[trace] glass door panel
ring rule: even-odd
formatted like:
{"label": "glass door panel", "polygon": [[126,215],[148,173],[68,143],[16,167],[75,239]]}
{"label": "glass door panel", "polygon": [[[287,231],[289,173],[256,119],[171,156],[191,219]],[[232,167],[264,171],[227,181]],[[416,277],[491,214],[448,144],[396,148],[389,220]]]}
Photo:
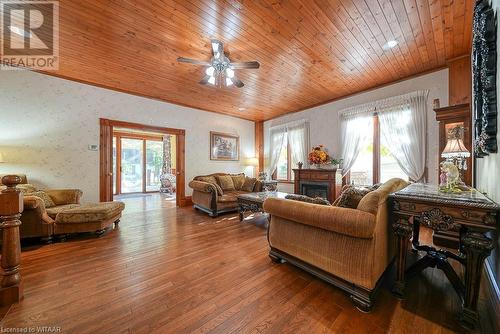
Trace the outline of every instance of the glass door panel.
{"label": "glass door panel", "polygon": [[160,190],[160,175],[162,170],[163,160],[163,142],[159,141],[146,140],[146,190],[147,192]]}
{"label": "glass door panel", "polygon": [[143,140],[139,139],[121,138],[121,193],[143,192]]}

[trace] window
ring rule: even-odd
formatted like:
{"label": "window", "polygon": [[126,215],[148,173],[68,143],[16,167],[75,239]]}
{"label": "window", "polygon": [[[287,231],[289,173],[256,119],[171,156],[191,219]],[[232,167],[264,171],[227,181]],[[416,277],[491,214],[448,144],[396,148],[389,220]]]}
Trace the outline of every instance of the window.
{"label": "window", "polygon": [[292,166],[291,159],[291,150],[290,146],[288,142],[288,136],[284,136],[283,145],[281,151],[278,161],[277,167],[273,175],[273,179],[281,181],[289,181],[293,180],[293,172],[291,166]]}
{"label": "window", "polygon": [[400,167],[396,160],[383,141],[380,131],[378,117],[376,114],[370,123],[369,128],[365,131],[369,131],[371,140],[366,146],[362,148],[357,158],[350,171],[349,182],[356,185],[372,185],[378,183],[382,183],[392,178],[396,178],[408,179],[408,177]]}

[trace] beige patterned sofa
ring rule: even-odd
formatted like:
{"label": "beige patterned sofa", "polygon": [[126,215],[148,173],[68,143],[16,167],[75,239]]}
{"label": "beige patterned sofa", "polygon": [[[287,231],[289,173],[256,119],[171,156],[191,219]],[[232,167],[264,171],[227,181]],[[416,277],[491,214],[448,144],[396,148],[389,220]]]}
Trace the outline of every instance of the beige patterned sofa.
{"label": "beige patterned sofa", "polygon": [[[24,210],[21,216],[21,223],[20,230],[21,238],[31,238],[38,237],[47,242],[51,242],[53,235],[62,235],[81,232],[95,232],[99,234],[103,232],[105,228],[109,227],[119,221],[122,212],[124,208],[124,203],[120,202],[113,202],[82,204],[80,202],[83,192],[78,189],[48,189],[41,191],[29,183],[25,174],[17,174],[21,179],[21,183],[18,187],[23,193]],[[0,180],[4,176],[0,174]]]}
{"label": "beige patterned sofa", "polygon": [[382,275],[394,257],[390,237],[387,199],[389,194],[407,186],[407,182],[400,179],[391,179],[375,190],[369,192],[362,197],[356,209],[307,203],[284,199],[267,199],[263,205],[265,211],[271,215],[268,233],[268,238],[271,250],[269,255],[274,262],[289,262],[308,271],[350,293],[352,300],[360,310],[369,311],[372,306],[374,296]]}
{"label": "beige patterned sofa", "polygon": [[238,210],[237,197],[239,194],[262,191],[262,183],[255,178],[246,177],[244,173],[238,174],[216,173],[215,174],[196,176],[188,185],[193,189],[192,200],[195,208],[208,213],[211,217],[215,217],[221,213],[234,211]]}

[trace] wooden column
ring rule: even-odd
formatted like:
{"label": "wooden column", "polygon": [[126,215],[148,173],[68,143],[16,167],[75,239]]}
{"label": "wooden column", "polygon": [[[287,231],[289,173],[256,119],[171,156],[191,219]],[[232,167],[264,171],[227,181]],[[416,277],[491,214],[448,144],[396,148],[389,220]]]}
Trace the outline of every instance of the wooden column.
{"label": "wooden column", "polygon": [[256,171],[256,176],[260,172],[264,171],[264,126],[263,121],[258,121],[256,122],[255,123],[255,157],[258,159],[259,165]]}
{"label": "wooden column", "polygon": [[448,61],[449,75],[449,105],[452,106],[462,104],[471,104],[472,86],[471,61],[470,55],[466,55]]}
{"label": "wooden column", "polygon": [[0,285],[0,306],[6,306],[20,301],[23,296],[23,286],[21,276],[19,272],[21,252],[19,227],[21,224],[20,217],[23,210],[23,195],[15,186],[21,182],[21,177],[13,175],[9,175],[2,178],[2,183],[8,187],[0,193],[0,227],[2,230],[2,254],[1,258],[2,278]]}

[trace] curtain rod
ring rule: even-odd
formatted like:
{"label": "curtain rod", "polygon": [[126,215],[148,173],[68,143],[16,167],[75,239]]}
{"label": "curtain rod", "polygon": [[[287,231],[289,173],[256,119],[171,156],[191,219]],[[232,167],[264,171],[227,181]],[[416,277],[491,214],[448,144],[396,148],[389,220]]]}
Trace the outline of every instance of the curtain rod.
{"label": "curtain rod", "polygon": [[417,97],[427,97],[430,90],[418,90],[412,92],[401,95],[378,100],[346,108],[339,111],[340,116],[343,117],[356,115],[364,113],[369,113],[371,112],[376,113],[378,107],[378,110],[394,106],[400,104],[408,103],[410,98]]}

